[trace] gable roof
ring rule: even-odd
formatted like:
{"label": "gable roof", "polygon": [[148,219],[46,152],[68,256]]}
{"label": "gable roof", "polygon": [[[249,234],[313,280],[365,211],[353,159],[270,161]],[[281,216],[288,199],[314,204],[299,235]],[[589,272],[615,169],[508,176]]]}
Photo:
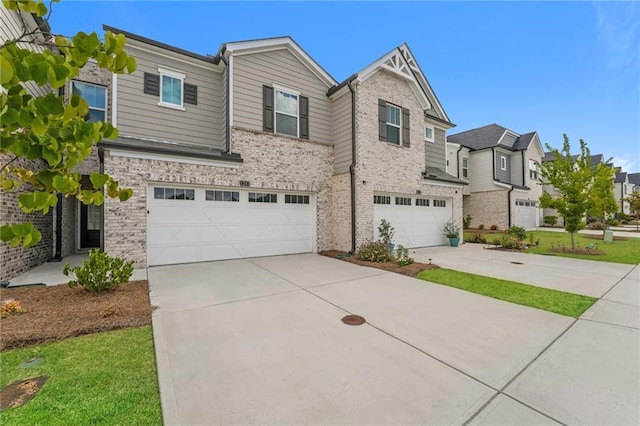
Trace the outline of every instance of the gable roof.
{"label": "gable roof", "polygon": [[[603,163],[604,163],[604,158],[603,154],[597,154],[589,156],[593,165],[597,165]],[[544,154],[542,160],[543,163],[553,161],[554,159],[552,152],[544,152]],[[578,158],[578,155],[572,155],[571,158],[575,160]]]}
{"label": "gable roof", "polygon": [[615,173],[614,183],[623,183],[627,181],[627,173],[625,172],[619,171]]}
{"label": "gable roof", "polygon": [[631,183],[635,185],[640,185],[640,173],[630,173],[626,176],[628,176],[629,183]]}
{"label": "gable roof", "polygon": [[[527,150],[532,142],[537,139],[537,132],[532,132],[521,135],[500,125],[494,123],[489,125],[447,136],[447,142],[458,144],[466,147],[472,150],[480,150],[495,147],[500,147],[512,151],[520,151]],[[509,136],[513,138],[513,142],[506,142],[505,136]]]}
{"label": "gable roof", "polygon": [[247,54],[275,50],[287,49],[329,87],[336,85],[337,81],[320,65],[296,42],[289,36],[283,36],[281,37],[275,37],[223,43],[218,52],[218,56],[228,54]]}

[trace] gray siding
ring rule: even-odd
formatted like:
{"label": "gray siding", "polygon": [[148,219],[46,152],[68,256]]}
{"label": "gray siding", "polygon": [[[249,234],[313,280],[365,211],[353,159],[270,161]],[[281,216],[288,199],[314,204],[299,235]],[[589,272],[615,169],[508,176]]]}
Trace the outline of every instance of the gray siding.
{"label": "gray siding", "polygon": [[352,159],[351,120],[351,100],[352,96],[350,92],[339,97],[333,101],[333,120],[334,160],[334,170],[335,174],[339,174],[348,172]]}
{"label": "gray siding", "polygon": [[[446,171],[446,140],[445,131],[436,127],[434,130],[434,138],[435,142],[424,141],[425,145],[425,158],[427,167],[435,167]],[[424,128],[422,132],[424,135]]]}
{"label": "gray siding", "polygon": [[228,68],[225,66],[222,73],[220,77],[221,89],[221,97],[220,99],[221,111],[219,115],[220,119],[221,137],[225,144],[228,130],[227,123],[227,112],[228,114],[227,105],[227,90],[228,92],[227,83],[227,78]]}
{"label": "gray siding", "polygon": [[[510,154],[510,183],[515,185],[524,186],[523,175],[523,151],[518,151]],[[524,165],[525,170],[528,170],[528,165]]]}
{"label": "gray siding", "polygon": [[[510,183],[511,175],[511,166],[510,155],[506,153],[496,150],[495,153],[495,178],[501,182],[506,183]],[[506,170],[502,170],[501,165],[501,157],[506,157]]]}
{"label": "gray siding", "polygon": [[309,97],[309,137],[310,141],[333,144],[331,101],[326,96],[327,86],[309,69],[287,50],[279,50],[234,56],[233,61],[233,126],[262,131],[263,127],[262,118],[262,86],[275,84],[290,89],[299,91],[301,95]]}
{"label": "gray siding", "polygon": [[475,192],[492,191],[496,189],[493,183],[493,158],[491,149],[489,149],[470,153],[469,176],[470,188],[471,192]]}
{"label": "gray siding", "polygon": [[[138,60],[138,70],[132,75],[118,75],[117,86],[117,126],[121,135],[147,138],[164,141],[223,149],[225,144],[221,117],[224,109],[222,83],[222,74],[216,71],[216,67],[212,64],[165,50],[155,52],[156,48],[133,41],[128,41],[127,52]],[[198,87],[198,105],[184,104],[185,111],[159,106],[159,96],[144,94],[143,89],[144,72],[158,74],[158,67],[167,68],[186,74],[185,83],[193,84]],[[135,48],[142,45],[145,50]]]}
{"label": "gray siding", "polygon": [[508,133],[504,135],[504,137],[500,140],[499,144],[504,146],[513,147],[514,144],[517,139],[517,137],[509,133]]}

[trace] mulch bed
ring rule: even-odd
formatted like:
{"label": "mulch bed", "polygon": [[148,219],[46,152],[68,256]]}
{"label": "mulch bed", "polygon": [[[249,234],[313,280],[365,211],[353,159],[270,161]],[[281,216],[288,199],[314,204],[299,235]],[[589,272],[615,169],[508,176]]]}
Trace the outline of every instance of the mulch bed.
{"label": "mulch bed", "polygon": [[604,254],[603,252],[596,249],[589,249],[581,247],[578,247],[574,249],[568,248],[555,248],[549,249],[550,252],[557,253],[568,253],[572,254],[591,255],[595,256]]}
{"label": "mulch bed", "polygon": [[384,270],[412,277],[414,277],[419,273],[425,270],[438,268],[438,266],[434,264],[427,264],[418,262],[414,262],[413,264],[405,266],[400,266],[395,262],[373,262],[361,260],[355,256],[351,256],[346,252],[335,250],[321,251],[319,254],[329,257],[336,258],[352,263],[360,265]]}
{"label": "mulch bed", "polygon": [[11,299],[19,301],[25,312],[0,319],[0,350],[22,347],[61,340],[81,335],[139,326],[151,325],[152,308],[149,297],[148,281],[132,281],[102,293],[89,292],[80,287],[70,288],[66,285],[40,287],[0,288],[0,301]]}
{"label": "mulch bed", "polygon": [[[579,234],[585,238],[590,239],[603,241],[603,236],[601,235],[583,234]],[[628,238],[614,235],[613,238],[614,241],[624,241],[628,240]]]}

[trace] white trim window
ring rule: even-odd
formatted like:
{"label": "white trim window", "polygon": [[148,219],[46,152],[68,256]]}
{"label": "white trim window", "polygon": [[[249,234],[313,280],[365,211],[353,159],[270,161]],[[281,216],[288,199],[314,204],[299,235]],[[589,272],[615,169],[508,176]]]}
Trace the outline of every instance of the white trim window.
{"label": "white trim window", "polygon": [[500,164],[501,170],[506,171],[507,169],[507,160],[506,156],[502,155],[500,157]]}
{"label": "white trim window", "polygon": [[425,129],[425,135],[424,133],[425,141],[431,142],[435,142],[434,133],[434,127],[432,126],[425,126],[424,131]]}
{"label": "white trim window", "polygon": [[535,180],[539,179],[538,178],[538,166],[537,162],[533,160],[529,160],[529,165],[530,179]]}
{"label": "white trim window", "polygon": [[401,122],[402,112],[401,108],[393,104],[387,103],[387,119],[386,123],[387,127],[387,142],[393,143],[399,145],[401,140]]}
{"label": "white trim window", "polygon": [[95,122],[106,122],[107,98],[106,87],[88,83],[76,81],[72,81],[71,85],[72,94],[79,96],[85,100],[89,107],[89,111],[85,119],[86,121]]}
{"label": "white trim window", "polygon": [[278,133],[298,137],[299,133],[299,101],[300,97],[298,92],[274,86],[274,95],[275,99],[274,104],[274,112],[275,116],[274,120],[275,124],[275,132]]}
{"label": "white trim window", "polygon": [[182,73],[158,67],[158,71],[160,75],[160,100],[157,105],[184,110],[183,101],[184,82],[186,75]]}
{"label": "white trim window", "polygon": [[462,177],[466,179],[468,179],[468,158],[463,158],[462,161]]}

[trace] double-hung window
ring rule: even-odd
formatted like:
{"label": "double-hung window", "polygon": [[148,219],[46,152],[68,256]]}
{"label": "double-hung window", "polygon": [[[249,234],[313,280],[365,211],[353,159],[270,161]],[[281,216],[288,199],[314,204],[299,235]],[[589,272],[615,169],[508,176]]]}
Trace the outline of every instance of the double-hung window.
{"label": "double-hung window", "polygon": [[159,105],[181,109],[183,109],[183,88],[185,75],[174,71],[161,68],[158,68],[160,76],[160,98]]}
{"label": "double-hung window", "polygon": [[533,160],[529,160],[529,167],[530,175],[530,179],[535,180],[539,179],[538,178],[538,176],[537,163]]}
{"label": "double-hung window", "polygon": [[434,136],[434,127],[430,126],[425,126],[425,140],[429,142],[433,142],[435,141]]}
{"label": "double-hung window", "polygon": [[275,132],[298,137],[299,104],[299,94],[280,89],[275,87]]}
{"label": "double-hung window", "polygon": [[387,127],[387,142],[396,144],[400,144],[401,126],[401,109],[396,106],[391,104],[387,104],[387,119],[386,123]]}
{"label": "double-hung window", "polygon": [[468,160],[467,158],[463,158],[462,161],[462,177],[464,178],[468,178]]}
{"label": "double-hung window", "polygon": [[81,97],[88,103],[89,108],[89,112],[85,118],[86,120],[91,122],[106,121],[107,100],[106,95],[106,87],[76,81],[72,81],[72,93]]}
{"label": "double-hung window", "polygon": [[500,158],[500,166],[503,171],[507,170],[507,159],[505,156],[501,155]]}
{"label": "double-hung window", "polygon": [[379,140],[409,148],[410,146],[410,114],[409,109],[389,103],[382,99],[378,99]]}
{"label": "double-hung window", "polygon": [[276,86],[269,86],[263,85],[263,131],[273,133],[277,133],[301,138],[305,139],[309,139],[309,98],[301,95],[298,91]]}

